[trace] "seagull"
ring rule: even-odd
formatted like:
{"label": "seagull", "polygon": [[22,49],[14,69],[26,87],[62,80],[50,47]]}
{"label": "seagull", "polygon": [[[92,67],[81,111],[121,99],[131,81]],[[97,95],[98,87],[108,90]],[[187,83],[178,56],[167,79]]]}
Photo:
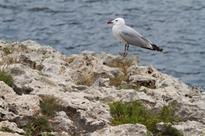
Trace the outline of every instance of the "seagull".
{"label": "seagull", "polygon": [[114,36],[117,40],[121,42],[125,45],[124,52],[119,54],[125,56],[123,57],[127,56],[128,52],[129,45],[132,45],[147,49],[151,50],[158,51],[162,52],[163,50],[155,44],[153,43],[149,40],[144,37],[138,32],[132,28],[128,26],[125,24],[125,20],[122,18],[116,18],[116,19],[108,21],[107,24],[112,24],[112,32]]}

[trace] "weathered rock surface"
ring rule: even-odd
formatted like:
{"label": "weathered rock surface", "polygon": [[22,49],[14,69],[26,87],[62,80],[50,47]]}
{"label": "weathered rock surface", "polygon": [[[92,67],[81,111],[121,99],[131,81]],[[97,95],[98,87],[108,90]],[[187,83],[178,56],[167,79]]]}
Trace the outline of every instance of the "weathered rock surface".
{"label": "weathered rock surface", "polygon": [[123,125],[113,126],[99,130],[89,135],[90,136],[103,136],[101,135],[110,136],[147,136],[147,130],[145,126],[140,124],[127,124]]}
{"label": "weathered rock surface", "polygon": [[23,135],[19,135],[18,133],[15,133],[3,132],[0,131],[0,136],[21,136]]}
{"label": "weathered rock surface", "polygon": [[205,125],[199,122],[193,121],[191,121],[187,120],[189,121],[179,123],[178,125],[174,125],[174,127],[183,132],[184,136],[201,136],[205,135]]}
{"label": "weathered rock surface", "polygon": [[16,123],[7,121],[1,121],[0,124],[0,130],[4,129],[8,129],[14,133],[23,134],[25,133],[23,129],[20,129],[18,128]]}
{"label": "weathered rock surface", "polygon": [[[176,106],[176,113],[185,121],[176,125],[177,129],[182,130],[185,135],[189,133],[194,136],[200,134],[205,134],[202,128],[205,124],[205,94],[195,88],[190,87],[177,79],[162,73],[157,70],[152,66],[139,66],[137,58],[128,56],[126,58],[103,53],[99,54],[91,52],[84,52],[81,54],[75,54],[70,56],[66,56],[49,47],[44,47],[33,41],[27,41],[19,43],[15,42],[9,43],[0,41],[0,69],[9,72],[12,76],[14,80],[14,84],[11,88],[3,82],[0,82],[0,120],[3,125],[4,121],[15,122],[20,129],[28,122],[29,118],[41,114],[39,105],[41,100],[41,96],[53,96],[61,101],[62,110],[57,113],[55,117],[49,120],[56,127],[54,127],[57,134],[63,133],[69,135],[131,135],[133,134],[146,135],[147,131],[143,125],[136,124],[130,125],[111,126],[111,118],[108,103],[115,101],[128,101],[141,100],[148,107],[158,109],[173,102]],[[189,123],[189,119],[194,122]],[[0,132],[9,135],[5,132]]]}

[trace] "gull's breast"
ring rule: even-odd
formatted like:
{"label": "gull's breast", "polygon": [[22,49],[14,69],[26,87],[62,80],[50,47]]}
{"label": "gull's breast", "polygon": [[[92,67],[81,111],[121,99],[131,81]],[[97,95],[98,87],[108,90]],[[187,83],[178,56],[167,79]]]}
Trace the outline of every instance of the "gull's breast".
{"label": "gull's breast", "polygon": [[120,33],[120,26],[113,26],[112,31],[113,34],[116,39],[124,44],[127,44],[127,42],[121,38]]}

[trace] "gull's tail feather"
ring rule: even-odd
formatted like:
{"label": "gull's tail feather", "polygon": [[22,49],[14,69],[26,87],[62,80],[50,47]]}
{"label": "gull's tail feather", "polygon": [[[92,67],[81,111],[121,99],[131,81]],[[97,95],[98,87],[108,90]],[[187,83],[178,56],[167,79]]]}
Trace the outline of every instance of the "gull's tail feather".
{"label": "gull's tail feather", "polygon": [[163,50],[163,49],[159,47],[155,44],[151,44],[153,49],[154,50],[162,52]]}

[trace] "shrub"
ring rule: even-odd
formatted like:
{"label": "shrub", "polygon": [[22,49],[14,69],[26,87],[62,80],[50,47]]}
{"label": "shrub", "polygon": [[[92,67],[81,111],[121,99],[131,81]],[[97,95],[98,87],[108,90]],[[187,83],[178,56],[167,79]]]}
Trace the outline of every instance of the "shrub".
{"label": "shrub", "polygon": [[26,133],[26,136],[38,136],[42,134],[44,132],[51,132],[52,130],[48,120],[45,116],[40,116],[35,118],[34,118],[30,120],[26,126],[25,125],[24,129]]}
{"label": "shrub", "polygon": [[83,72],[78,74],[77,76],[78,78],[76,80],[76,84],[78,85],[82,85],[91,86],[94,82],[96,79],[97,74],[96,76],[96,74],[88,71],[83,71]]}
{"label": "shrub", "polygon": [[3,47],[3,52],[7,55],[12,53],[12,52],[11,48],[7,47],[5,47],[4,49]]}
{"label": "shrub", "polygon": [[40,101],[40,104],[41,112],[45,115],[49,117],[54,116],[56,111],[58,111],[63,107],[60,105],[60,101],[56,98],[52,96],[42,96],[41,99],[42,97],[42,101]]}
{"label": "shrub", "polygon": [[8,86],[12,87],[13,83],[13,79],[11,75],[4,71],[0,71],[0,81],[1,81],[5,82]]}
{"label": "shrub", "polygon": [[[174,109],[169,105],[170,106],[165,106],[158,112],[150,110],[149,110],[143,106],[143,104],[139,101],[134,101],[132,102],[114,102],[110,104],[109,104],[112,117],[113,117],[112,122],[114,125],[118,125],[122,124],[131,123],[133,124],[138,123],[145,125],[149,131],[150,131],[154,134],[157,134],[158,132],[157,127],[156,129],[156,124],[160,122],[169,122],[171,123],[180,121],[178,117],[174,115]],[[169,135],[172,136],[176,136],[174,135]],[[167,130],[168,131],[170,128],[167,129]]]}

